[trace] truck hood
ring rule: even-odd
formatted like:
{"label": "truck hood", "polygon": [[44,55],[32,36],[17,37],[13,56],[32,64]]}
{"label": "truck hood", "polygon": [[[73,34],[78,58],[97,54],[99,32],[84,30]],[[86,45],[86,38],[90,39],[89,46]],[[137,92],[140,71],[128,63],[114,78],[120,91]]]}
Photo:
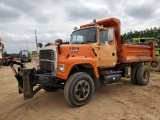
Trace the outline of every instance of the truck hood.
{"label": "truck hood", "polygon": [[90,44],[70,44],[66,45],[61,45],[60,47],[61,55],[73,57],[78,56],[76,57],[80,56],[89,57],[94,57],[94,53],[92,49],[92,45]]}

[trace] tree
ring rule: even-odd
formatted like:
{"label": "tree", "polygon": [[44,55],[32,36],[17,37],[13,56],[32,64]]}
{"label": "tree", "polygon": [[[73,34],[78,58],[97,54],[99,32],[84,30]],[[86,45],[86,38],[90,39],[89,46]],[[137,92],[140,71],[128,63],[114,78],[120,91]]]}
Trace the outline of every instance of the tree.
{"label": "tree", "polygon": [[43,46],[45,47],[51,45],[51,43],[48,43]]}
{"label": "tree", "polygon": [[[125,33],[122,35],[126,42],[130,41],[132,38],[137,38],[142,37],[140,38],[147,37],[153,37],[158,38],[156,37],[160,36],[160,26],[159,28],[155,27],[153,28],[148,29],[137,31],[131,31],[127,33]],[[159,39],[158,41],[160,41]]]}
{"label": "tree", "polygon": [[69,41],[65,41],[67,42],[63,42],[63,44],[69,44]]}

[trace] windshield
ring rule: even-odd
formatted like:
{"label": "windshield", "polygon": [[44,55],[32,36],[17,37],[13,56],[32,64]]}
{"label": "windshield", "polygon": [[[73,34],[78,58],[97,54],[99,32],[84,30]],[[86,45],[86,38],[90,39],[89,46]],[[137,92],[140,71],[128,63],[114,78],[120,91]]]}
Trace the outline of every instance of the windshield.
{"label": "windshield", "polygon": [[72,43],[77,44],[82,43],[80,44],[85,43],[91,42],[90,43],[96,42],[96,28],[95,27],[93,28],[89,28],[76,31],[72,33],[71,38],[71,43],[74,44]]}

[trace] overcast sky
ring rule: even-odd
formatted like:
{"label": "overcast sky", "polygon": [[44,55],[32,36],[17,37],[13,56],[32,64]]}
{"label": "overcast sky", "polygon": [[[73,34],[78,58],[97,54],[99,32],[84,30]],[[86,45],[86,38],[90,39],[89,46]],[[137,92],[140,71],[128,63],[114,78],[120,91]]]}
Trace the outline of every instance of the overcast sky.
{"label": "overcast sky", "polygon": [[93,19],[100,20],[108,18],[113,17],[117,18],[121,20],[121,34],[131,31],[138,30],[142,30],[147,28],[156,27],[160,27],[160,1],[158,0],[98,0],[0,0],[0,36],[5,46],[7,53],[18,53],[20,49],[27,49],[27,42],[29,51],[36,50],[35,39],[35,29],[37,30],[38,42],[46,43],[49,42],[53,43],[55,39],[61,38],[64,41],[69,41],[71,32],[76,25],[78,27],[83,24],[90,23]]}

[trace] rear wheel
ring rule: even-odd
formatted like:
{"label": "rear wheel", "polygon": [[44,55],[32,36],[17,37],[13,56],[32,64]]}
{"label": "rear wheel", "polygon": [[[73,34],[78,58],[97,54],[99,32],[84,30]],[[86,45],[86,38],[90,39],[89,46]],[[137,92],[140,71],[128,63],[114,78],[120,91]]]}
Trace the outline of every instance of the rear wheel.
{"label": "rear wheel", "polygon": [[139,66],[138,64],[136,65],[131,67],[131,81],[133,84],[137,84],[137,77],[136,79],[137,70]]}
{"label": "rear wheel", "polygon": [[137,78],[137,82],[138,84],[143,86],[148,84],[150,79],[150,71],[148,67],[149,66],[144,65],[140,65],[138,68],[136,78]]}
{"label": "rear wheel", "polygon": [[64,96],[67,102],[71,104],[72,105],[77,107],[82,106],[88,103],[90,100],[94,92],[94,83],[90,75],[87,74],[83,72],[77,72],[70,76],[65,85],[64,92]]}

